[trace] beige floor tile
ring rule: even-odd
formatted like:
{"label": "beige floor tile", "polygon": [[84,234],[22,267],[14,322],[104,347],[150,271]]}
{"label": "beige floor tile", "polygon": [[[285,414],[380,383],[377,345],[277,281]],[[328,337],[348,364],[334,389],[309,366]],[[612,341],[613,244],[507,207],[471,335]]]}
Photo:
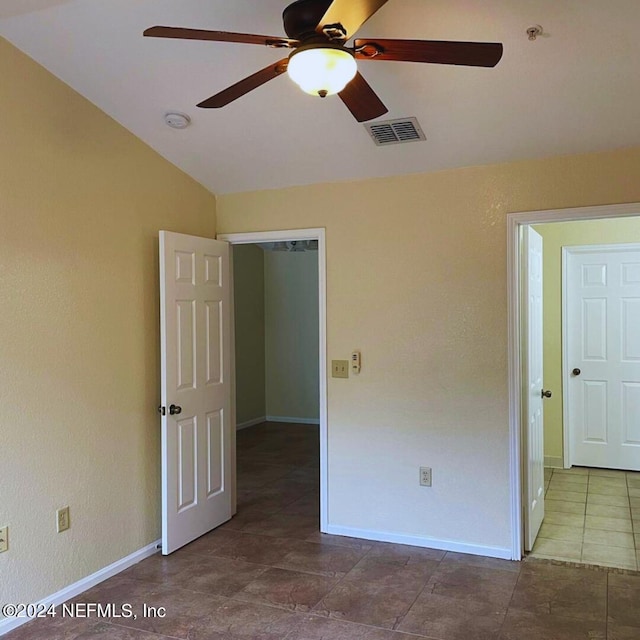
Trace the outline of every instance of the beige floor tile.
{"label": "beige floor tile", "polygon": [[640,509],[640,497],[630,497],[629,500],[631,508],[636,510]]}
{"label": "beige floor tile", "polygon": [[617,477],[626,478],[626,471],[622,470],[607,469],[589,468],[589,475],[592,477]]}
{"label": "beige floor tile", "polygon": [[585,467],[572,467],[568,469],[553,469],[555,474],[566,475],[589,475],[589,469]]}
{"label": "beige floor tile", "polygon": [[628,471],[626,472],[627,478],[636,479],[640,479],[640,471]]}
{"label": "beige floor tile", "polygon": [[561,490],[580,491],[578,492],[586,491],[589,479],[589,476],[564,474],[565,475],[554,474],[551,479],[551,485]]}
{"label": "beige floor tile", "polygon": [[632,506],[631,511],[631,516],[633,520],[640,520],[640,509],[634,508]]}
{"label": "beige floor tile", "polygon": [[632,487],[635,488],[640,488],[640,474],[636,475],[631,475],[627,474],[627,483],[630,488]]}
{"label": "beige floor tile", "polygon": [[545,510],[544,523],[549,524],[563,525],[567,526],[584,528],[584,522],[585,518],[584,514],[567,513],[555,511],[550,511],[546,508],[547,504],[545,502]]}
{"label": "beige floor tile", "polygon": [[547,480],[551,478],[553,473],[553,469],[547,468],[545,468],[544,471],[544,478]]}
{"label": "beige floor tile", "polygon": [[629,487],[628,490],[628,495],[631,497],[640,497],[640,488]]}
{"label": "beige floor tile", "polygon": [[[640,549],[640,532],[636,532],[635,534],[634,532],[635,542],[635,547],[639,549]],[[635,528],[634,531],[637,531]]]}
{"label": "beige floor tile", "polygon": [[600,486],[605,487],[623,487],[626,491],[627,485],[627,480],[625,475],[614,477],[607,477],[589,476],[589,488]]}
{"label": "beige floor tile", "polygon": [[536,540],[531,555],[537,557],[543,557],[561,560],[574,561],[580,561],[582,550],[582,544],[570,541],[566,541],[544,538],[539,536]]}
{"label": "beige floor tile", "polygon": [[557,512],[573,514],[585,514],[586,508],[585,503],[579,502],[573,502],[551,499],[547,496],[545,499],[545,513],[552,512]]}
{"label": "beige floor tile", "polygon": [[582,554],[582,562],[599,564],[635,570],[637,566],[636,554],[634,550],[617,547],[613,547],[604,545],[584,544]]}
{"label": "beige floor tile", "polygon": [[559,540],[582,542],[583,534],[583,527],[574,527],[562,525],[548,524],[543,522],[539,534],[541,537]]}
{"label": "beige floor tile", "polygon": [[587,515],[606,517],[612,518],[629,519],[631,518],[630,507],[611,506],[589,503],[588,501],[586,512]]}
{"label": "beige floor tile", "polygon": [[629,500],[627,496],[616,496],[596,494],[588,492],[587,497],[587,504],[611,506],[624,507],[629,507]]}
{"label": "beige floor tile", "polygon": [[635,546],[633,534],[621,532],[586,528],[584,532],[584,543],[603,545],[633,549],[635,549]]}
{"label": "beige floor tile", "polygon": [[627,486],[612,486],[607,484],[597,483],[593,486],[590,482],[589,489],[589,493],[604,495],[627,496]]}
{"label": "beige floor tile", "polygon": [[546,495],[549,500],[558,500],[570,502],[586,503],[586,492],[584,493],[572,491],[561,491],[553,489],[553,487],[550,487]]}
{"label": "beige floor tile", "polygon": [[588,528],[599,529],[611,531],[617,531],[630,533],[633,531],[631,521],[632,520],[611,518],[598,516],[592,516],[588,515],[585,519],[585,527]]}

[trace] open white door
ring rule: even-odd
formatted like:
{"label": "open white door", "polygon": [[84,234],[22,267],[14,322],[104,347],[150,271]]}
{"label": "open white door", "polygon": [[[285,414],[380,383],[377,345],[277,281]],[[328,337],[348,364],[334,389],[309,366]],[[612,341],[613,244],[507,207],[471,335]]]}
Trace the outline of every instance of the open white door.
{"label": "open white door", "polygon": [[543,317],[542,304],[543,282],[542,276],[543,260],[543,241],[541,236],[529,226],[524,226],[523,245],[523,301],[526,312],[523,316],[524,325],[523,332],[525,343],[523,350],[524,374],[524,388],[523,409],[527,427],[527,436],[525,440],[526,471],[524,481],[525,494],[527,502],[527,523],[525,529],[525,549],[531,551],[544,517],[544,445],[543,422]]}
{"label": "open white door", "polygon": [[231,401],[229,244],[221,241],[160,231],[160,250],[162,446],[162,553],[169,554],[231,518],[231,474],[230,407]]}
{"label": "open white door", "polygon": [[566,354],[567,421],[570,464],[640,471],[640,246],[630,244],[566,248],[563,252],[565,275],[565,313],[564,338],[567,347]]}

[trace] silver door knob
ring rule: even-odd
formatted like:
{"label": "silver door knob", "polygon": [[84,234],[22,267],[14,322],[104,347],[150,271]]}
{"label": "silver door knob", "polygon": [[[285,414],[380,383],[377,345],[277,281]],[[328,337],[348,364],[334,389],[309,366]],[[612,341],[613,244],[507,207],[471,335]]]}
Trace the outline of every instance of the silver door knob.
{"label": "silver door knob", "polygon": [[581,374],[581,370],[579,368],[575,368],[572,370],[572,374],[575,376],[579,376]]}
{"label": "silver door knob", "polygon": [[542,390],[541,393],[542,398],[551,398],[552,396],[552,392],[549,390]]}

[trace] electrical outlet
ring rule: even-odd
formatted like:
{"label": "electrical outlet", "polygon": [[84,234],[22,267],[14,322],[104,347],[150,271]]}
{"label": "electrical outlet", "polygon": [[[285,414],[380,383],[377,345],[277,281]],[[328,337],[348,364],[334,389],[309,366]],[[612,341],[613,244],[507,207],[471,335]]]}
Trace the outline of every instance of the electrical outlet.
{"label": "electrical outlet", "polygon": [[430,487],[432,486],[432,469],[428,467],[420,467],[420,485]]}
{"label": "electrical outlet", "polygon": [[0,553],[4,552],[8,550],[8,526],[3,526],[5,527],[0,527]]}
{"label": "electrical outlet", "polygon": [[69,507],[67,506],[57,510],[56,514],[57,518],[57,532],[60,533],[69,529],[70,527],[70,516]]}
{"label": "electrical outlet", "polygon": [[349,378],[349,360],[332,360],[332,378]]}

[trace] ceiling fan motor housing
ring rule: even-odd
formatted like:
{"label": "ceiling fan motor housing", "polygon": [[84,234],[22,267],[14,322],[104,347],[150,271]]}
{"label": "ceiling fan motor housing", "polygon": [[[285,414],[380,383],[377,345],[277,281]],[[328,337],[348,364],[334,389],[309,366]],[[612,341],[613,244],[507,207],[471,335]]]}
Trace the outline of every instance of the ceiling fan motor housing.
{"label": "ceiling fan motor housing", "polygon": [[315,30],[332,3],[332,0],[298,0],[284,9],[283,16],[284,30],[290,38],[304,41],[310,37],[318,35]]}

